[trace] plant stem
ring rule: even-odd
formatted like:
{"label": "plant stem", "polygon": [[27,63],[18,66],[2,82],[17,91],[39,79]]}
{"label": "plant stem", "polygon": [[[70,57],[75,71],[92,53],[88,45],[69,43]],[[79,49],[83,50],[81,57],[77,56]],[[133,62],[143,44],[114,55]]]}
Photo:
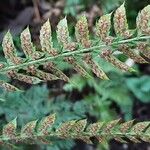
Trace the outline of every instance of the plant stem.
{"label": "plant stem", "polygon": [[[29,65],[38,64],[42,64],[49,61],[54,60],[58,58],[68,57],[74,55],[74,56],[80,54],[87,53],[85,52],[97,51],[100,49],[98,48],[108,47],[108,45],[104,44],[99,45],[88,48],[78,49],[74,51],[66,51],[62,53],[55,56],[50,56],[46,57],[36,60],[31,60],[31,61],[16,65],[12,65],[1,69],[0,72],[0,73],[4,73],[10,70],[23,68],[29,66]],[[140,37],[137,37],[129,39],[122,40],[115,42],[114,42],[109,46],[114,46],[115,45],[127,43],[141,40],[145,40],[150,39],[150,36],[144,36]]]}
{"label": "plant stem", "polygon": [[[106,133],[103,132],[99,133],[95,133],[95,134],[87,132],[83,132],[77,133],[69,132],[69,133],[65,135],[67,136],[64,138],[69,139],[77,139],[79,137],[90,137],[88,138],[93,137],[103,137],[107,138],[110,137],[108,138],[119,137],[135,137],[135,138],[139,137],[139,134],[135,132],[129,132],[125,133],[119,132],[114,133],[116,132],[110,133],[112,132]],[[56,132],[52,132],[47,135],[42,134],[38,133],[33,134],[35,135],[29,136],[24,136],[18,135],[12,138],[6,137],[2,137],[1,135],[0,140],[0,142],[13,141],[11,142],[15,141],[17,144],[17,142],[21,142],[23,139],[23,141],[27,139],[32,139],[36,141],[36,140],[41,137],[44,138],[50,137],[49,138],[53,137],[54,139],[54,137],[60,139],[58,138],[62,138],[62,135]],[[140,134],[141,138],[142,136],[149,137],[150,137],[150,134],[148,133],[144,133]]]}

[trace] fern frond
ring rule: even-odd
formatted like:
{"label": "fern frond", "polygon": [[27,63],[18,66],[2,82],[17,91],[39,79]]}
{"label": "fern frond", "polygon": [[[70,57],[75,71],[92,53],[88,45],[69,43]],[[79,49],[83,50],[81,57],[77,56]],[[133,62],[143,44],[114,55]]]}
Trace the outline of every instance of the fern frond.
{"label": "fern frond", "polygon": [[27,83],[32,84],[37,84],[41,82],[42,81],[38,78],[33,76],[25,75],[20,73],[16,73],[18,72],[11,70],[13,71],[9,71],[7,74],[8,76],[14,79],[20,80]]}
{"label": "fern frond", "polygon": [[114,15],[114,26],[115,32],[118,36],[126,38],[128,38],[132,36],[130,33],[128,26],[126,15],[126,11],[124,5],[125,5],[125,1],[116,11]]}
{"label": "fern frond", "polygon": [[111,22],[111,17],[112,13],[111,13],[109,14],[108,14],[101,16],[97,23],[96,24],[96,34],[100,39],[102,41],[108,43],[106,42],[112,38],[111,36],[110,38],[110,34]]}
{"label": "fern frond", "polygon": [[[21,46],[23,51],[25,55],[25,58],[19,57],[16,49],[11,35],[9,31],[5,34],[2,44],[6,62],[0,62],[0,74],[6,74],[10,77],[25,82],[32,84],[35,84],[43,81],[60,79],[65,81],[70,82],[69,78],[59,69],[59,63],[65,62],[71,65],[75,71],[84,77],[91,77],[86,67],[88,66],[96,76],[102,79],[109,79],[102,67],[94,61],[93,57],[99,56],[103,57],[106,61],[120,69],[124,71],[133,71],[133,69],[117,59],[114,55],[114,51],[120,51],[129,58],[133,59],[136,63],[149,63],[150,53],[149,51],[150,47],[149,43],[150,37],[150,5],[146,6],[144,9],[139,12],[136,22],[137,26],[135,30],[130,30],[128,26],[128,22],[126,16],[125,4],[124,3],[115,11],[114,15],[111,13],[100,17],[96,24],[96,41],[90,39],[90,33],[88,27],[88,22],[85,16],[81,16],[76,25],[75,28],[76,41],[72,41],[71,36],[70,38],[66,17],[59,22],[57,28],[57,33],[58,47],[54,48],[53,43],[52,34],[50,22],[48,19],[41,28],[40,33],[40,37],[41,50],[37,50],[32,41],[31,35],[28,27],[22,32],[20,37],[21,41]],[[1,82],[1,86],[7,89],[15,89],[8,84]],[[110,29],[114,27],[115,35],[110,35]],[[114,20],[112,25],[111,20]],[[108,52],[106,56],[106,49]]]}
{"label": "fern frond", "polygon": [[34,52],[35,52],[35,48],[32,43],[31,40],[31,35],[29,29],[30,28],[26,28],[21,34],[20,38],[21,40],[21,46],[24,53],[26,57],[30,59],[30,57],[31,59]]}
{"label": "fern frond", "polygon": [[49,143],[53,142],[53,139],[79,139],[89,144],[93,144],[92,139],[95,138],[100,142],[102,142],[106,140],[114,139],[122,143],[129,141],[129,140],[133,142],[138,143],[142,141],[149,142],[150,142],[150,122],[148,121],[135,123],[135,121],[133,120],[125,122],[121,122],[121,120],[119,119],[107,122],[101,122],[93,123],[89,124],[86,119],[80,120],[72,120],[59,124],[61,125],[54,126],[55,122],[55,114],[43,118],[41,121],[36,120],[28,123],[24,126],[22,128],[19,133],[17,130],[17,125],[16,118],[3,127],[3,131],[1,136],[0,137],[0,143],[3,144],[10,144],[27,143],[29,144],[43,142]]}
{"label": "fern frond", "polygon": [[[71,51],[75,50],[76,48],[76,44],[72,42],[71,41],[71,37],[70,39],[69,32],[67,23],[66,16],[65,18],[61,20],[58,24],[57,29],[57,37],[58,41],[63,48],[68,50]],[[89,75],[82,66],[77,63],[74,57],[68,57],[64,59],[64,60],[73,66],[74,70],[84,77],[88,77]]]}
{"label": "fern frond", "polygon": [[14,91],[18,91],[20,90],[16,87],[4,81],[0,80],[0,87],[1,87],[6,90],[11,92]]}
{"label": "fern frond", "polygon": [[15,48],[12,37],[11,33],[8,31],[4,37],[2,45],[3,47],[3,51],[8,64],[20,64],[21,63],[21,59],[18,57],[17,56],[16,48]]}
{"label": "fern frond", "polygon": [[148,42],[146,43],[142,42],[138,44],[137,48],[146,58],[150,59],[150,45],[149,47]]}
{"label": "fern frond", "polygon": [[121,51],[127,56],[135,61],[135,62],[143,64],[141,63],[148,63],[144,58],[137,54],[133,51],[131,50],[133,49],[129,49],[131,48],[127,45],[123,44],[121,46],[120,44],[119,50]]}
{"label": "fern frond", "polygon": [[108,50],[106,50],[102,52],[100,56],[101,57],[105,59],[105,60],[109,62],[114,66],[120,69],[120,70],[132,72],[132,71],[136,71],[134,69],[128,66],[116,58],[116,57],[112,55],[112,51]]}
{"label": "fern frond", "polygon": [[138,35],[142,35],[141,34],[145,35],[149,35],[150,33],[150,24],[149,26],[150,22],[150,18],[149,20],[150,16],[150,5],[146,6],[143,10],[140,11],[142,12],[139,12],[136,23],[137,23]]}

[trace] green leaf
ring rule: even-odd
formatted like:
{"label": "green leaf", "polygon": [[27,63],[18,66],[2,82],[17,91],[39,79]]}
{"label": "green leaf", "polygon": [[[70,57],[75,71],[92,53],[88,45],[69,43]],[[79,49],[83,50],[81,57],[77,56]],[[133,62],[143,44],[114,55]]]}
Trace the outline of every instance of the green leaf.
{"label": "green leaf", "polygon": [[15,138],[16,136],[17,120],[17,118],[16,118],[3,127],[3,137],[6,138],[4,137],[9,138]]}
{"label": "green leaf", "polygon": [[33,137],[33,135],[34,135],[37,122],[37,119],[36,121],[32,121],[28,123],[24,126],[22,127],[21,131],[21,135],[24,139],[24,136],[27,137],[25,136],[29,137]]}
{"label": "green leaf", "polygon": [[150,77],[148,76],[143,76],[139,78],[130,78],[126,80],[126,83],[128,87],[132,92],[136,98],[137,98],[141,101],[145,103],[146,103],[150,102],[150,85],[149,87],[150,83]]}
{"label": "green leaf", "polygon": [[43,134],[48,134],[49,130],[51,129],[53,124],[54,124],[55,120],[55,114],[51,115],[50,115],[42,119],[39,124],[37,130],[38,133]]}
{"label": "green leaf", "polygon": [[75,123],[72,128],[72,132],[77,133],[83,132],[86,126],[87,122],[87,120],[85,118],[84,120],[80,120]]}

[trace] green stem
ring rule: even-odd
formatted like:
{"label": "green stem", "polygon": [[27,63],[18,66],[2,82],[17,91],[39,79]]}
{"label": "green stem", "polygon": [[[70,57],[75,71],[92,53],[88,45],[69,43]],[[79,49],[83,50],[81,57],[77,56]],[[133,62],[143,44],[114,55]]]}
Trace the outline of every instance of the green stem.
{"label": "green stem", "polygon": [[[93,51],[97,51],[97,48],[99,51],[99,48],[108,47],[108,45],[102,44],[100,45],[95,46],[88,48],[78,49],[74,51],[67,51],[57,55],[58,56],[49,56],[45,58],[43,58],[36,60],[31,60],[31,61],[16,65],[12,65],[1,69],[0,72],[0,73],[4,73],[10,70],[23,68],[30,65],[37,64],[42,64],[49,61],[54,60],[58,58],[68,57],[74,55],[76,55],[84,53]],[[118,42],[114,42],[109,46],[113,46],[115,45],[127,43],[136,41],[150,39],[150,36],[144,36],[142,37],[137,37],[129,39],[117,41]]]}
{"label": "green stem", "polygon": [[[129,132],[125,133],[119,132],[113,133],[115,132],[111,133],[112,132],[108,133],[104,133],[104,132],[99,133],[95,133],[95,134],[87,132],[82,132],[78,133],[68,132],[70,133],[66,134],[66,139],[77,139],[79,137],[83,137],[85,136],[90,138],[91,137],[98,137],[96,136],[109,138],[112,137],[133,137],[137,138],[137,137],[139,138],[144,136],[145,137],[150,137],[150,134],[148,133],[143,133],[139,134],[135,132]],[[53,132],[49,133],[49,135],[39,134],[41,133],[35,133],[34,135],[30,136],[22,136],[18,135],[18,136],[12,138],[6,137],[0,137],[0,142],[5,142],[10,141],[8,142],[14,141],[18,142],[22,140],[31,139],[35,140],[41,137],[44,138],[49,138],[47,137],[51,138],[54,137],[60,139],[58,138],[62,138],[62,135],[56,132]]]}

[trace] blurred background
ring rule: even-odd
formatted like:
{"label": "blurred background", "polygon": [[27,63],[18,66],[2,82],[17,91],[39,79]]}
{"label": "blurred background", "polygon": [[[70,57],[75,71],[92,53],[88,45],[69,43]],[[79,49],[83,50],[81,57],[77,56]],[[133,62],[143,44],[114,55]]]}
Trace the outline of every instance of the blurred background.
{"label": "blurred background", "polygon": [[[95,78],[95,80],[88,80],[75,73],[71,67],[72,66],[62,64],[61,68],[67,75],[71,76],[71,79],[79,86],[73,87],[70,83],[66,83],[62,81],[54,81],[33,86],[21,82],[16,80],[10,80],[11,83],[26,91],[23,93],[13,93],[3,92],[1,96],[7,102],[0,102],[0,128],[9,121],[13,119],[17,116],[18,118],[18,127],[19,127],[32,120],[39,118],[39,119],[47,115],[55,112],[57,115],[57,119],[56,123],[57,125],[61,122],[74,119],[88,118],[88,122],[107,121],[114,119],[121,118],[126,121],[128,120],[135,119],[138,121],[150,120],[150,65],[141,64],[133,64],[138,71],[136,74],[122,73],[117,69],[105,62],[101,62],[104,69],[111,79],[110,81],[102,81],[99,79]],[[3,36],[9,28],[13,35],[15,44],[18,50],[20,50],[20,41],[19,36],[22,30],[29,25],[34,43],[38,49],[40,49],[39,40],[39,31],[42,24],[49,18],[52,26],[54,44],[56,40],[56,27],[60,19],[66,16],[68,21],[69,29],[71,36],[74,36],[74,26],[78,17],[84,13],[87,16],[91,35],[93,35],[94,27],[95,23],[100,16],[104,14],[109,13],[114,10],[123,3],[123,0],[7,0],[3,1],[0,1],[0,42],[2,42]],[[88,145],[81,141],[77,140],[60,140],[48,146],[42,145],[20,145],[20,150],[150,150],[150,145],[146,143],[138,144],[134,144],[130,142],[127,144],[121,144],[113,140],[109,141],[106,143],[99,144],[95,142],[94,146]],[[130,29],[135,28],[135,22],[138,12],[147,5],[150,4],[150,0],[126,0],[127,17]],[[0,47],[0,59],[3,59],[2,47]],[[129,61],[124,57],[120,56],[120,60]],[[0,149],[5,150],[5,147],[0,147]]]}

